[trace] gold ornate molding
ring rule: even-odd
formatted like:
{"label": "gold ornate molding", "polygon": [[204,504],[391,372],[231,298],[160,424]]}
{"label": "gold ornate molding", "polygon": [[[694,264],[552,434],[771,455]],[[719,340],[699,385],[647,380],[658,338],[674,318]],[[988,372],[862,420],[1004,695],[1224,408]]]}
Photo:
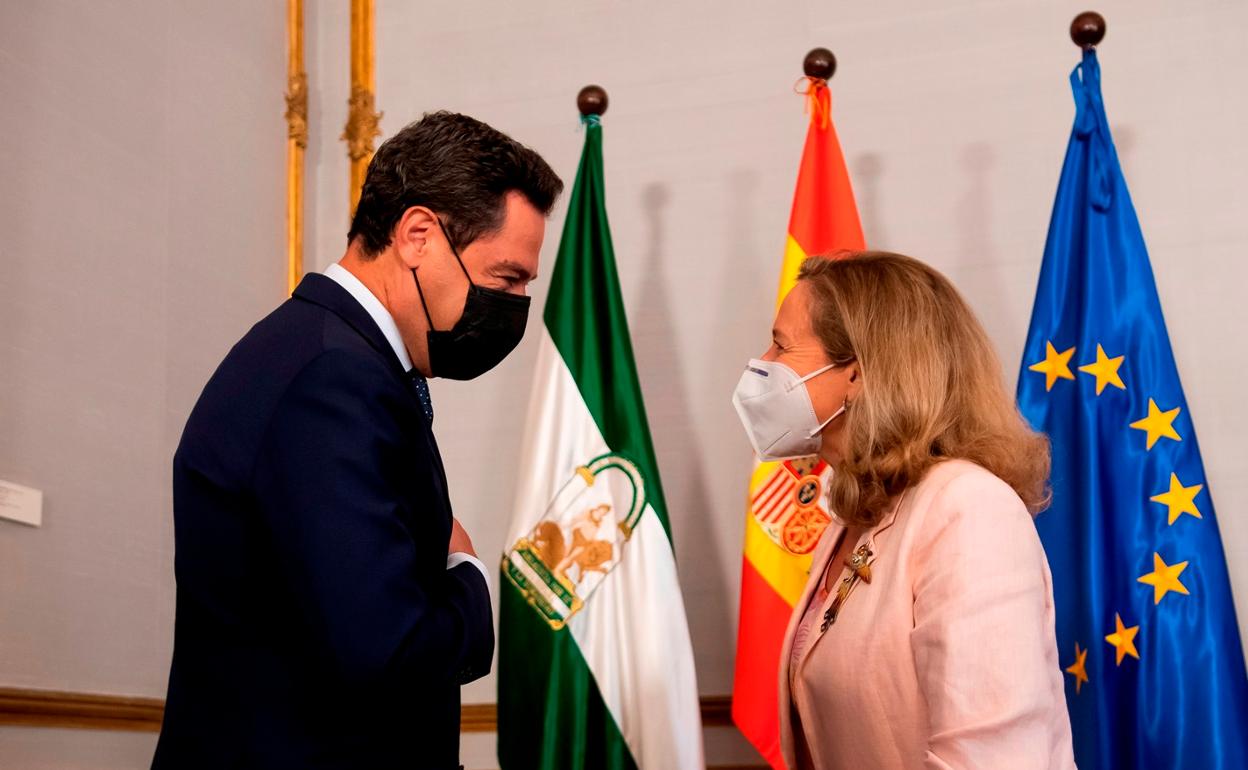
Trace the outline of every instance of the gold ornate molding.
{"label": "gold ornate molding", "polygon": [[0,687],[0,725],[12,725],[149,732],[159,731],[164,711],[164,700],[152,698]]}
{"label": "gold ornate molding", "polygon": [[368,162],[374,152],[373,139],[380,135],[379,121],[382,115],[374,110],[374,94],[358,86],[353,88],[348,103],[348,120],[341,138],[348,143],[348,156],[353,163],[360,161]]}
{"label": "gold ornate molding", "polygon": [[374,0],[351,0],[350,55],[351,92],[348,102],[348,117],[341,139],[347,141],[350,164],[349,189],[349,215],[353,215],[370,161],[374,152],[373,141],[380,134],[379,121],[383,114],[375,110]]}
{"label": "gold ornate molding", "polygon": [[[306,150],[308,142],[308,124],[307,79],[305,71],[289,75],[288,90],[285,96],[287,107],[285,117],[288,124],[288,139],[293,140],[298,148]],[[293,4],[300,0],[291,0]]]}
{"label": "gold ornate molding", "polygon": [[304,68],[304,47],[303,0],[288,0],[288,90],[285,96],[288,132],[287,151],[287,273],[288,291],[293,292],[303,274],[303,217],[304,155],[308,142],[308,106],[307,77]]}

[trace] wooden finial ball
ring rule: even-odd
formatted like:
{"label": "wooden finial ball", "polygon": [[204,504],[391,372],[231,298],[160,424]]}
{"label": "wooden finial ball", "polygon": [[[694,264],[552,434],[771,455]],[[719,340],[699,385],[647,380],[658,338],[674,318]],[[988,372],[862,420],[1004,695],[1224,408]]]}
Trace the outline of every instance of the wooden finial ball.
{"label": "wooden finial ball", "polygon": [[596,85],[587,85],[578,93],[577,102],[578,109],[582,115],[603,115],[608,107],[608,96],[604,89]]}
{"label": "wooden finial ball", "polygon": [[803,69],[806,76],[824,80],[831,79],[836,69],[836,58],[828,48],[818,47],[811,50],[806,56],[803,63]]}
{"label": "wooden finial ball", "polygon": [[1106,23],[1104,17],[1094,11],[1086,11],[1075,17],[1070,26],[1070,35],[1073,42],[1084,50],[1094,48],[1104,38],[1106,30]]}

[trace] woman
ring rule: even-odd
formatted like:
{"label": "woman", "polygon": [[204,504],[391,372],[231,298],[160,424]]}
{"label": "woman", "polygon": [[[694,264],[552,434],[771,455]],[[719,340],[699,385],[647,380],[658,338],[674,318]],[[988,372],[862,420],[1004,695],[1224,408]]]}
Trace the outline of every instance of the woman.
{"label": "woman", "polygon": [[864,253],[837,260],[808,259],[777,315],[770,349],[747,367],[733,400],[760,459],[778,459],[817,454],[832,467],[826,498],[834,517],[814,552],[810,578],[788,629],[780,667],[780,726],[783,756],[790,768],[1074,768],[1071,737],[1055,641],[1051,575],[1030,515],[1047,504],[1048,442],[1026,425],[1003,385],[1000,365],[979,322],[946,278],[917,260],[896,254]]}

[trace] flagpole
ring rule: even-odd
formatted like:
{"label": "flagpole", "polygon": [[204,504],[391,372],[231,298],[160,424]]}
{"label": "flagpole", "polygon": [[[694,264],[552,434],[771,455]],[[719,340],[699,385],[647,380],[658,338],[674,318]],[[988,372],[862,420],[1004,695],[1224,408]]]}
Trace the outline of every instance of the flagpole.
{"label": "flagpole", "polygon": [[1073,42],[1085,51],[1094,49],[1104,37],[1106,32],[1106,22],[1103,16],[1093,11],[1087,11],[1076,16],[1070,25],[1070,35]]}
{"label": "flagpole", "polygon": [[587,117],[591,115],[600,116],[604,114],[608,106],[608,97],[606,92],[602,87],[595,85],[587,85],[579,91],[577,98],[577,106],[582,116]]}

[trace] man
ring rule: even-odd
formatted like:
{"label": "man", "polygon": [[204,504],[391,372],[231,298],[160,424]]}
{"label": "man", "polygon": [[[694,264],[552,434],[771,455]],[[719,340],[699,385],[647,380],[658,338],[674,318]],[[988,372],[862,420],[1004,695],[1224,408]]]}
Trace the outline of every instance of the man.
{"label": "man", "polygon": [[546,220],[563,184],[538,154],[472,118],[445,112],[426,115],[383,144],[371,162],[342,260],[322,274],[308,274],[288,301],[254,327],[231,351],[206,386],[186,425],[174,462],[177,619],[167,705],[153,768],[454,768],[458,765],[459,687],[488,673],[495,644],[485,570],[450,508],[442,465],[431,427],[434,414],[425,377],[472,378],[494,367],[515,347],[523,333]]}

